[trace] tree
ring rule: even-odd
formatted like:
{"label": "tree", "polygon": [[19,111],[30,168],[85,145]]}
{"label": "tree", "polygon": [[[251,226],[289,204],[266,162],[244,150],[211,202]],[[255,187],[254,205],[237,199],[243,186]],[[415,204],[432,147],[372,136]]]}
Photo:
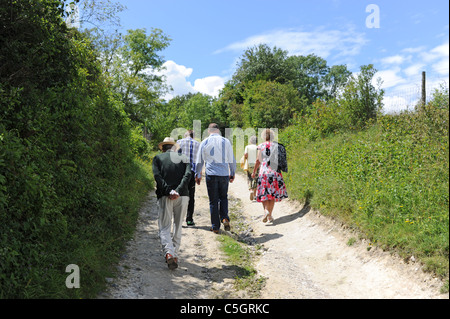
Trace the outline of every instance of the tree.
{"label": "tree", "polygon": [[328,73],[323,77],[323,83],[325,87],[327,99],[331,99],[336,98],[345,86],[350,78],[352,74],[345,65],[335,65],[330,68]]}
{"label": "tree", "polygon": [[347,116],[349,125],[355,128],[361,128],[371,119],[376,119],[378,113],[382,108],[382,103],[384,92],[384,90],[380,89],[381,84],[381,80],[378,78],[378,89],[373,84],[373,78],[377,71],[371,63],[370,65],[360,67],[360,71],[358,75],[351,77],[342,94],[338,99],[340,105],[343,113]]}
{"label": "tree", "polygon": [[239,127],[244,125],[244,97],[246,91],[251,82],[260,81],[266,81],[275,82],[283,84],[291,81],[293,73],[287,61],[287,56],[288,52],[275,47],[272,49],[266,44],[261,44],[246,50],[241,57],[240,61],[238,62],[237,69],[231,80],[227,82],[221,92],[216,105],[223,123],[223,117],[227,115],[227,121],[229,125]]}
{"label": "tree", "polygon": [[[248,92],[252,82],[265,81],[282,84],[290,84],[296,91],[301,104],[297,109],[304,110],[304,103],[311,104],[318,99],[330,99],[336,96],[341,88],[345,85],[350,74],[345,65],[339,65],[329,68],[325,60],[313,54],[306,56],[288,56],[288,52],[275,47],[271,49],[267,44],[261,44],[245,50],[238,64],[237,69],[231,80],[227,82],[219,97],[218,104],[223,114],[227,114],[229,123],[235,126],[241,126],[253,122],[253,120],[245,119],[248,110],[243,109],[245,97],[253,94]],[[280,125],[285,125],[284,121]]]}
{"label": "tree", "polygon": [[213,98],[207,94],[198,93],[193,95],[188,99],[184,105],[183,120],[181,121],[185,128],[192,128],[193,124],[193,121],[197,120],[202,122],[201,128],[203,132],[214,119],[215,117],[215,113],[213,107]]}
{"label": "tree", "polygon": [[308,101],[310,103],[314,102],[317,98],[323,98],[325,95],[325,91],[323,85],[323,79],[328,72],[329,69],[325,60],[313,54],[306,56],[291,56],[288,61],[294,72],[293,85],[298,91],[300,96],[304,96]]}
{"label": "tree", "polygon": [[221,114],[226,116],[227,120],[225,121],[228,122],[231,127],[243,127],[243,118],[242,114],[243,102],[244,100],[243,95],[245,91],[244,85],[241,83],[233,80],[229,80],[231,81],[226,82],[224,87],[221,91],[218,98],[217,103],[216,101],[217,108],[221,110]]}
{"label": "tree", "polygon": [[144,124],[149,120],[151,116],[152,108],[164,93],[166,89],[165,83],[161,75],[157,75],[156,72],[161,70],[164,60],[157,54],[169,45],[170,38],[159,29],[153,29],[148,36],[145,29],[138,29],[136,30],[128,30],[127,34],[123,37],[123,46],[119,47],[115,60],[113,72],[113,85],[116,91],[118,91],[125,106],[125,110],[133,122]]}
{"label": "tree", "polygon": [[267,44],[261,44],[248,49],[247,49],[242,56],[236,72],[233,77],[236,82],[246,83],[250,81],[262,80],[279,82],[283,84],[292,80],[293,74],[289,64],[287,62],[287,56],[288,52],[275,47],[272,50]]}
{"label": "tree", "polygon": [[116,28],[120,26],[120,18],[118,14],[127,8],[119,2],[113,2],[110,0],[77,0],[78,5],[75,7],[71,2],[71,8],[69,12],[75,15],[76,22],[82,29],[85,24],[94,26],[94,28],[102,31],[103,33],[105,27],[114,27]]}
{"label": "tree", "polygon": [[337,65],[330,68],[327,64],[326,60],[313,54],[306,56],[292,56],[288,58],[288,62],[291,66],[294,73],[293,82],[294,87],[299,91],[300,96],[303,96],[307,98],[309,105],[317,99],[329,99],[335,97],[338,89],[342,87],[346,83],[348,78],[351,74],[347,69],[345,65]]}
{"label": "tree", "polygon": [[[171,40],[162,30],[154,28],[149,33],[144,29],[129,30],[123,35],[116,30],[120,27],[120,19],[117,14],[127,8],[121,4],[112,0],[78,0],[81,12],[80,17],[80,27],[85,24],[94,25],[92,29],[84,29],[84,34],[91,38],[96,48],[101,54],[101,60],[104,74],[109,75],[110,86],[117,92],[125,106],[125,111],[136,129],[140,129],[145,137],[151,136],[152,133],[148,134],[148,128],[157,125],[150,122],[159,116],[155,113],[163,109],[162,96],[169,90],[161,73],[164,58],[160,54],[169,44]],[[116,29],[113,31],[107,29],[111,26]]]}
{"label": "tree", "polygon": [[125,105],[125,110],[135,126],[145,126],[152,117],[156,104],[161,103],[161,98],[168,90],[165,80],[160,73],[163,67],[164,59],[159,53],[169,46],[171,39],[161,30],[154,27],[148,35],[146,29],[128,30],[125,36],[117,32],[107,33],[98,28],[92,28],[83,32],[91,38],[96,47],[101,53],[101,59],[104,73],[109,75],[112,88],[118,93],[122,101]]}
{"label": "tree", "polygon": [[245,92],[244,97],[243,115],[244,119],[244,126],[256,128],[283,128],[291,123],[296,114],[300,114],[306,105],[306,100],[299,97],[295,88],[290,84],[281,84],[276,82],[264,81],[262,80],[251,83]]}

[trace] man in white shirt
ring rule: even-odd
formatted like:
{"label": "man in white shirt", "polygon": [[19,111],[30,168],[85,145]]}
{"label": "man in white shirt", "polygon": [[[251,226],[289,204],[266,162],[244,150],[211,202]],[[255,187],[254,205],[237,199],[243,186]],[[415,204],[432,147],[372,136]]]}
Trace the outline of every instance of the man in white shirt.
{"label": "man in white shirt", "polygon": [[236,167],[236,161],[233,153],[233,149],[229,140],[221,136],[218,124],[213,123],[208,126],[209,137],[204,140],[200,145],[196,162],[195,177],[197,183],[199,186],[202,178],[202,167],[206,163],[205,167],[206,183],[210,203],[211,223],[212,224],[211,231],[219,234],[220,224],[222,222],[226,231],[230,231],[230,219],[228,213],[228,198],[227,196],[229,183],[234,182]]}

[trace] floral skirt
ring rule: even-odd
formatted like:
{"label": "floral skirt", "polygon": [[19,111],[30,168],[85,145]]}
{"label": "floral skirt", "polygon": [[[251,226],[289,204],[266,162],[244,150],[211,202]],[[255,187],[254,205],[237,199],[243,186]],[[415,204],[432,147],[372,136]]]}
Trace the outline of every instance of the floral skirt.
{"label": "floral skirt", "polygon": [[280,201],[285,198],[288,198],[286,187],[281,173],[275,172],[265,174],[259,174],[257,181],[257,189],[256,198],[257,202],[261,202],[269,200],[275,200],[276,202]]}

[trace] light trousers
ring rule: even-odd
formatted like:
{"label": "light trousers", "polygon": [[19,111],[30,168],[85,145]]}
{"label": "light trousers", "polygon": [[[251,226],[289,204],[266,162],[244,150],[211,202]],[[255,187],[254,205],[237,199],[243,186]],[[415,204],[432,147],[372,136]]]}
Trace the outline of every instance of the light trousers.
{"label": "light trousers", "polygon": [[[159,235],[163,251],[165,256],[168,253],[177,258],[181,242],[182,230],[182,224],[186,217],[189,200],[189,196],[181,196],[174,200],[170,200],[168,196],[164,196],[158,200],[158,215]],[[173,224],[173,230],[171,235],[172,226]]]}

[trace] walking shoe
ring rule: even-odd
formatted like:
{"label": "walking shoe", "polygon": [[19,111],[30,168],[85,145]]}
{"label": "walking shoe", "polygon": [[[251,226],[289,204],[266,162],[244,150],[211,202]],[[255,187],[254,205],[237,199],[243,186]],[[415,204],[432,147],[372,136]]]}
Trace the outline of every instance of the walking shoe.
{"label": "walking shoe", "polygon": [[195,226],[195,225],[194,221],[187,221],[187,226]]}
{"label": "walking shoe", "polygon": [[215,233],[215,234],[219,234],[219,230],[216,230],[212,228],[209,230]]}
{"label": "walking shoe", "polygon": [[231,230],[230,223],[228,219],[223,219],[222,222],[224,226],[225,231],[229,231]]}
{"label": "walking shoe", "polygon": [[268,210],[265,210],[265,212],[264,217],[262,221],[265,223],[266,223],[270,214]]}
{"label": "walking shoe", "polygon": [[168,268],[171,270],[176,270],[174,269],[178,268],[178,262],[177,258],[174,258],[170,253],[166,254],[166,263],[168,264]]}

